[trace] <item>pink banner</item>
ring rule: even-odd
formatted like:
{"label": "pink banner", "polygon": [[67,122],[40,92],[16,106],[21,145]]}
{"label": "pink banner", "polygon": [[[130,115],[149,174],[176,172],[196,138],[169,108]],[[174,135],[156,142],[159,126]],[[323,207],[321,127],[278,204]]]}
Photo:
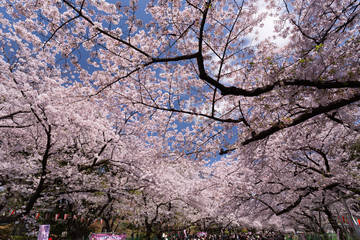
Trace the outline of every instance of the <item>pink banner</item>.
{"label": "pink banner", "polygon": [[94,234],[96,233],[92,234],[91,233],[89,240],[125,240],[126,238],[126,234],[118,235],[108,234],[104,233],[100,233]]}

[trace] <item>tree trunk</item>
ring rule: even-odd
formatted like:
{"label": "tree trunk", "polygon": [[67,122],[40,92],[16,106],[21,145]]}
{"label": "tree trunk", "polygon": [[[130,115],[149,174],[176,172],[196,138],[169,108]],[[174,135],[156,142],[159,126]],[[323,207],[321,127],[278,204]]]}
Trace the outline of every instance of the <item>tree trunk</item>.
{"label": "tree trunk", "polygon": [[324,212],[326,215],[334,231],[337,233],[338,229],[339,230],[340,238],[340,240],[346,240],[346,239],[343,229],[337,224],[336,220],[331,212],[327,206],[324,207]]}
{"label": "tree trunk", "polygon": [[146,228],[146,240],[150,240],[151,238],[151,225],[148,225]]}

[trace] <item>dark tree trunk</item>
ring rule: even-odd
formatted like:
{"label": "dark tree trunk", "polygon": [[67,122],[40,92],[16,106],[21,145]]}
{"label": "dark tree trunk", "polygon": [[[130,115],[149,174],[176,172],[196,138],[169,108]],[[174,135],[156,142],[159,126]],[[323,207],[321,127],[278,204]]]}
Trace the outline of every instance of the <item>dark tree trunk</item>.
{"label": "dark tree trunk", "polygon": [[106,232],[112,232],[112,225],[110,224],[110,220],[109,219],[105,219],[104,217],[103,221],[104,219],[105,225],[103,228],[103,231],[106,230]]}
{"label": "dark tree trunk", "polygon": [[150,224],[146,224],[146,240],[150,240],[151,239],[152,227]]}
{"label": "dark tree trunk", "polygon": [[331,212],[327,206],[324,207],[324,212],[326,215],[332,227],[336,234],[339,230],[340,237],[340,240],[346,240],[346,237],[343,230],[337,223],[336,219]]}

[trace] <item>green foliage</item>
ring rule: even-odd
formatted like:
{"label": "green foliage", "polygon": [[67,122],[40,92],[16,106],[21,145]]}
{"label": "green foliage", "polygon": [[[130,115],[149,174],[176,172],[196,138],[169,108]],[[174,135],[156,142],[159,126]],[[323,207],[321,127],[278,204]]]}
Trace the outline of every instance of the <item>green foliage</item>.
{"label": "green foliage", "polygon": [[321,52],[324,45],[325,44],[319,44],[318,46],[317,44],[314,51],[317,52]]}

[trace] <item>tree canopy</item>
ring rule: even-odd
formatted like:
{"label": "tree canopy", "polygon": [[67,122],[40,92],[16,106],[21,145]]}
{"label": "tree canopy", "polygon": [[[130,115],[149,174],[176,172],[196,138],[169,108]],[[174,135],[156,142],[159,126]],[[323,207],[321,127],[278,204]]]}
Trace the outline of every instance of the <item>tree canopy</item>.
{"label": "tree canopy", "polygon": [[161,230],[164,222],[180,229],[205,219],[222,224],[250,225],[257,221],[279,227],[299,225],[294,219],[301,219],[304,226],[317,221],[310,213],[315,210],[322,211],[335,230],[341,227],[333,221],[336,215],[334,204],[346,198],[349,203],[359,198],[360,183],[358,149],[359,139],[360,63],[360,3],[356,0],[303,0],[299,1],[193,0],[112,1],[100,0],[2,0],[0,16],[0,157],[0,212],[17,208],[16,214],[0,216],[0,223],[8,223],[65,199],[73,211],[96,218],[113,219],[120,215],[146,228],[149,234]]}

